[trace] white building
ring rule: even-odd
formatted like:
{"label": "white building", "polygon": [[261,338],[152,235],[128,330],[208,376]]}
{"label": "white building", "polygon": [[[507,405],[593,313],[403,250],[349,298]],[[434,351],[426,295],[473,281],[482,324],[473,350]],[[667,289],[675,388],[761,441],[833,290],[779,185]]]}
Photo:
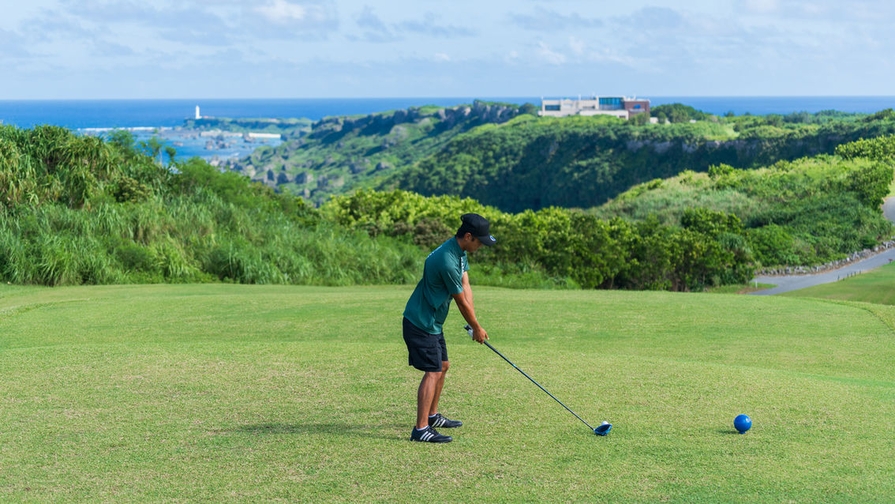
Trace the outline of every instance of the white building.
{"label": "white building", "polygon": [[572,115],[590,116],[597,115],[610,115],[624,119],[627,119],[634,115],[645,113],[649,115],[650,105],[649,99],[642,99],[622,97],[602,97],[594,96],[590,98],[566,99],[542,99],[540,116],[561,117]]}

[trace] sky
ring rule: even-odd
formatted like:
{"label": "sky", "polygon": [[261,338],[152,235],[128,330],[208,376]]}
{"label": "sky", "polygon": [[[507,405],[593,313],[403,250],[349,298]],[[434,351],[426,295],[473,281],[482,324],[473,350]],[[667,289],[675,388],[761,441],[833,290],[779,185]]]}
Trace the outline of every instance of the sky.
{"label": "sky", "polygon": [[481,97],[672,96],[895,96],[895,3],[890,0],[655,0],[651,1],[551,0],[249,0],[0,0],[0,100],[40,99]]}

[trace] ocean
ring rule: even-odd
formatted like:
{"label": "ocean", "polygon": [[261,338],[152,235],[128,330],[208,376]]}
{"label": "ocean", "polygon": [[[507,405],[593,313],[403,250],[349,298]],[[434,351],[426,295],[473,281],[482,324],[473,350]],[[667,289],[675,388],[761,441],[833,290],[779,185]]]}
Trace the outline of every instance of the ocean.
{"label": "ocean", "polygon": [[[0,100],[0,124],[14,125],[20,128],[30,128],[42,124],[50,124],[84,132],[92,128],[141,128],[134,132],[139,141],[159,132],[153,129],[174,129],[183,125],[185,119],[193,117],[198,105],[203,116],[242,118],[305,118],[316,120],[329,116],[368,114],[425,105],[433,105],[446,107],[472,103],[477,98],[463,97],[433,97],[428,98],[260,99],[174,99],[138,100]],[[650,99],[652,106],[671,103],[682,103],[711,114],[722,115],[727,113],[760,115],[833,110],[852,113],[872,113],[888,108],[895,108],[895,96],[720,97],[640,97]],[[208,148],[204,139],[179,139],[175,146],[180,157],[200,156],[206,159],[240,157],[249,153],[259,145],[235,141],[222,148]],[[482,97],[481,100],[519,104],[530,103],[540,105],[541,97]],[[545,96],[545,98],[576,98],[580,96]],[[174,140],[165,140],[164,135],[160,135],[166,143],[173,144]],[[267,141],[267,145],[276,145],[279,141]]]}

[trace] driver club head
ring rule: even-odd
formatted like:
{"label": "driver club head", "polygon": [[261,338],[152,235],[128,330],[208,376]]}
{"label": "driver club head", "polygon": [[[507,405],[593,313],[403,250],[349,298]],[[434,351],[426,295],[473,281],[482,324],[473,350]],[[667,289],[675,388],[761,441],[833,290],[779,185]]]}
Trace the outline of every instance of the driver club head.
{"label": "driver club head", "polygon": [[601,425],[594,429],[594,435],[604,436],[608,435],[612,428],[612,424],[608,423],[609,422],[604,421]]}

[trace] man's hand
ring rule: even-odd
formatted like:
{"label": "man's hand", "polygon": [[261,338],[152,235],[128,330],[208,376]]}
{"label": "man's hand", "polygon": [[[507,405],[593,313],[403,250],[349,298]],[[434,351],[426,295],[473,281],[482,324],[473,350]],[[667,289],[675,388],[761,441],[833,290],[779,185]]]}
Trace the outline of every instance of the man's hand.
{"label": "man's hand", "polygon": [[477,329],[473,329],[470,325],[466,325],[465,328],[472,339],[477,342],[481,344],[487,339],[489,339],[486,331],[480,325]]}

